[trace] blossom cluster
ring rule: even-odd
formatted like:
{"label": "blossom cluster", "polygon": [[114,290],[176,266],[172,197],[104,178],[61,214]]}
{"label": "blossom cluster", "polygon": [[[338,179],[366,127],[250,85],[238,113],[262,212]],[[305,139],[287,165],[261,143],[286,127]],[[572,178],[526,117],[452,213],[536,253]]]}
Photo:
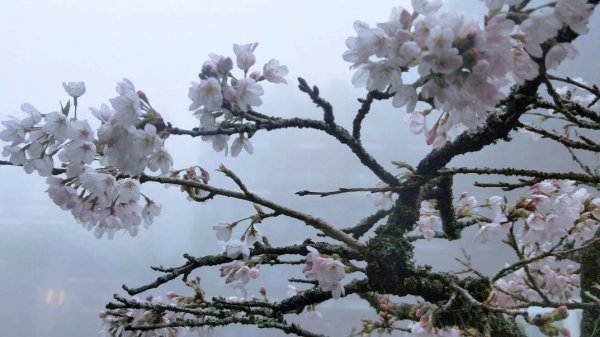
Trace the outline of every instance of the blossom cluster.
{"label": "blossom cluster", "polygon": [[[528,193],[518,198],[513,206],[508,207],[500,196],[492,196],[481,204],[475,198],[464,193],[454,208],[456,219],[475,219],[480,227],[476,237],[478,241],[485,242],[500,234],[508,235],[512,233],[516,234],[516,240],[509,237],[505,242],[522,254],[524,259],[533,259],[526,267],[517,268],[495,282],[493,291],[488,301],[500,307],[521,302],[535,301],[539,302],[545,300],[542,296],[562,302],[571,300],[579,286],[580,275],[574,266],[570,265],[565,268],[551,267],[556,264],[556,259],[547,253],[584,245],[589,242],[600,225],[600,198],[595,198],[584,188],[576,189],[574,181],[565,180],[544,180],[532,186]],[[421,205],[415,230],[429,240],[433,238],[441,223],[435,200],[423,200]],[[478,213],[484,209],[489,209],[493,215],[488,218]]]}
{"label": "blossom cluster", "polygon": [[463,331],[457,327],[443,328],[437,328],[433,326],[434,314],[437,309],[435,305],[425,303],[414,312],[419,321],[413,322],[409,325],[410,332],[418,336],[422,336],[424,337],[429,336],[452,337],[459,337],[463,335]]}
{"label": "blossom cluster", "polygon": [[[423,200],[420,205],[419,212],[419,217],[417,221],[415,230],[427,240],[431,240],[442,225],[442,221],[438,210],[436,209],[437,205],[437,200],[433,199],[428,200]],[[478,209],[477,199],[473,196],[469,196],[465,191],[461,196],[454,208],[455,218],[460,219],[473,216]]]}
{"label": "blossom cluster", "polygon": [[520,268],[505,278],[501,278],[494,283],[494,288],[489,301],[498,306],[505,306],[525,302],[543,302],[540,291],[549,299],[560,302],[565,303],[573,299],[573,296],[579,288],[580,280],[580,275],[577,270],[573,265],[569,265],[565,268],[553,268],[549,265],[555,264],[554,258],[548,258],[536,261],[527,265],[527,270],[524,268]]}
{"label": "blossom cluster", "polygon": [[306,263],[302,271],[308,279],[316,280],[323,291],[331,291],[332,297],[337,299],[344,294],[344,289],[341,282],[345,275],[345,266],[341,261],[320,253],[316,248],[310,246],[306,248],[309,252],[306,259]]}
{"label": "blossom cluster", "polygon": [[[262,242],[262,234],[256,229],[256,224],[262,220],[260,211],[256,215],[231,223],[222,222],[212,227],[215,231],[217,240],[224,244],[225,255],[232,259],[237,259],[241,257],[244,260],[235,260],[230,263],[222,265],[219,270],[221,277],[225,277],[225,283],[230,285],[242,295],[242,298],[247,298],[246,286],[250,280],[258,278],[260,271],[260,263],[249,259],[250,255],[250,248],[257,242]],[[251,220],[251,222],[240,239],[231,239],[233,230],[238,224],[245,220]]]}
{"label": "blossom cluster", "polygon": [[[231,125],[242,122],[246,113],[250,112],[253,107],[260,106],[262,102],[261,96],[265,93],[260,82],[264,80],[274,83],[287,83],[284,77],[288,72],[288,67],[279,64],[278,60],[272,59],[263,66],[262,73],[258,71],[249,72],[251,67],[256,63],[254,52],[259,43],[251,43],[243,45],[234,44],[233,48],[235,55],[237,67],[243,71],[243,78],[236,78],[232,73],[234,64],[232,58],[220,55],[210,54],[210,59],[204,63],[200,77],[200,82],[193,82],[189,90],[188,96],[192,102],[189,107],[200,120],[201,130],[214,130]],[[253,147],[245,133],[240,133],[231,145],[231,155],[235,158],[244,148],[249,154],[253,153]],[[226,156],[229,151],[229,135],[224,135],[202,136],[202,140],[211,142],[214,150],[218,152],[224,151]]]}
{"label": "blossom cluster", "polygon": [[158,324],[167,324],[186,319],[193,319],[201,321],[211,318],[200,314],[194,315],[188,313],[165,310],[154,310],[142,306],[157,306],[172,305],[185,306],[189,309],[200,308],[206,305],[205,293],[200,284],[200,278],[197,277],[184,283],[195,292],[190,296],[180,295],[169,291],[165,296],[149,296],[142,300],[137,297],[133,297],[132,301],[140,306],[139,308],[127,308],[106,310],[100,313],[103,324],[100,336],[115,337],[176,337],[184,335],[188,335],[185,331],[196,333],[195,336],[204,337],[208,337],[212,336],[214,331],[213,327],[209,325],[205,326],[187,327],[185,330],[179,327],[167,327],[141,331],[125,330],[125,327],[131,325],[138,326]]}
{"label": "blossom cluster", "polygon": [[[555,89],[556,93],[561,99],[569,101],[597,112],[600,111],[600,100],[598,100],[596,95],[588,92],[573,84],[556,88]],[[586,87],[594,87],[588,83],[581,78],[576,77],[571,79],[573,82]],[[552,109],[549,113],[555,113]]]}
{"label": "blossom cluster", "polygon": [[[178,327],[168,327],[156,329],[148,331],[130,331],[123,329],[126,325],[131,324],[135,325],[154,324],[160,323],[167,324],[175,321],[182,315],[171,311],[161,312],[149,310],[142,308],[127,308],[129,309],[111,310],[104,311],[100,313],[100,317],[103,321],[102,329],[99,335],[105,336],[116,337],[176,337],[180,335]],[[163,304],[164,300],[160,297],[148,296],[144,301],[136,297],[132,301],[141,304]]]}
{"label": "blossom cluster", "polygon": [[541,255],[550,252],[585,245],[593,236],[599,226],[600,198],[595,198],[584,188],[576,189],[573,181],[563,180],[545,180],[534,185],[527,194],[520,197],[512,207],[502,205],[499,197],[492,197],[487,206],[494,210],[495,216],[491,222],[482,224],[477,237],[484,241],[497,234],[508,235],[510,230],[518,235],[516,241],[509,238],[506,242],[521,253],[525,259],[532,259],[527,268],[521,267],[495,282],[493,291],[490,301],[501,306],[530,301],[543,301],[542,294],[550,299],[565,302],[571,300],[579,285],[579,274],[573,264],[563,268],[550,267],[557,264],[554,257]]}
{"label": "blossom cluster", "polygon": [[438,212],[435,208],[435,200],[425,200],[421,202],[419,213],[419,218],[417,222],[416,230],[428,240],[431,240],[434,236],[437,229],[441,227],[442,222]]}
{"label": "blossom cluster", "polygon": [[243,299],[248,297],[246,287],[250,280],[251,279],[257,279],[260,273],[260,264],[248,263],[238,260],[236,260],[229,263],[222,265],[219,269],[221,277],[225,277],[225,283],[230,285],[241,293]]}
{"label": "blossom cluster", "polygon": [[[384,192],[374,192],[367,194],[367,196],[375,207],[384,210],[388,210],[392,209],[397,198],[397,194],[392,191],[386,191]],[[385,188],[389,187],[389,185],[381,181],[376,184],[375,188]]]}
{"label": "blossom cluster", "polygon": [[[64,210],[70,210],[72,215],[99,239],[106,233],[109,239],[113,238],[115,233],[122,230],[126,231],[133,236],[137,235],[143,219],[146,226],[151,225],[155,216],[160,214],[160,205],[151,199],[141,194],[138,180],[127,178],[118,180],[111,174],[99,172],[90,168],[76,178],[66,179],[50,176],[46,180],[49,186],[47,192],[51,199]],[[142,207],[139,202],[143,197],[146,204]]]}
{"label": "blossom cluster", "polygon": [[[98,109],[92,108],[92,113],[103,123],[98,130],[98,142],[102,147],[100,163],[105,166],[115,167],[127,174],[134,176],[142,174],[146,167],[152,171],[159,171],[163,174],[167,174],[172,166],[173,161],[157,132],[156,127],[150,123],[142,127],[144,122],[152,121],[157,113],[150,106],[146,99],[142,100],[129,80],[125,79],[116,86],[118,96],[109,100],[114,111],[104,104]],[[143,110],[148,111],[147,115],[143,117]],[[140,96],[145,98],[145,94]]]}
{"label": "blossom cluster", "polygon": [[[546,7],[534,10],[518,25],[501,11],[494,11],[492,16],[487,18],[483,29],[476,20],[459,13],[437,13],[442,6],[441,0],[413,0],[414,13],[402,8],[394,8],[387,22],[378,23],[374,28],[359,20],[353,25],[357,35],[346,40],[347,50],[343,55],[344,60],[351,63],[356,70],[352,80],[355,86],[365,86],[367,90],[386,92],[393,95],[393,107],[405,107],[411,131],[416,134],[425,132],[427,144],[439,147],[446,142],[449,131],[458,125],[473,129],[482,124],[488,114],[503,97],[502,89],[514,82],[520,84],[537,76],[539,72],[539,66],[529,55],[539,58],[543,56],[541,45],[554,36],[564,24],[579,33],[584,33],[591,9],[583,0],[571,1],[561,0],[553,7]],[[575,51],[571,45],[560,43],[551,48],[546,58],[546,66],[555,67],[566,57],[574,55]],[[432,127],[427,128],[426,117],[432,113],[432,109],[416,110],[418,100],[426,102],[442,113]],[[404,83],[402,75],[415,67],[419,77],[414,83]],[[496,9],[516,1],[488,0],[485,4]]]}
{"label": "blossom cluster", "polygon": [[[69,118],[70,102],[59,112],[41,113],[30,104],[24,104],[21,110],[29,115],[22,119],[14,118],[1,122],[6,128],[0,132],[0,139],[11,143],[4,147],[3,153],[15,165],[22,165],[27,173],[37,171],[40,176],[47,177],[48,195],[61,209],[70,210],[73,216],[99,238],[106,233],[111,239],[116,231],[124,230],[135,236],[143,220],[147,226],[153,222],[153,217],[160,214],[160,205],[141,193],[138,181],[130,178],[116,179],[116,174],[140,175],[146,167],[154,171],[159,169],[165,174],[173,163],[164,147],[163,140],[157,135],[155,127],[149,124],[140,129],[143,118],[138,95],[130,81],[125,80],[117,85],[118,96],[110,100],[114,111],[105,105],[98,109],[92,109],[92,113],[103,122],[97,131],[97,138],[88,121]],[[83,82],[64,84],[66,92],[75,100],[86,92]],[[53,171],[56,156],[61,163],[66,177],[62,178],[57,175],[62,171]],[[96,168],[92,166],[96,160],[106,167]],[[143,207],[139,202],[142,198],[146,201]]]}
{"label": "blossom cluster", "polygon": [[524,251],[530,255],[534,255],[548,249],[561,240],[570,243],[581,244],[592,238],[593,234],[599,226],[600,204],[600,198],[593,198],[584,187],[576,190],[573,180],[546,180],[534,185],[527,194],[520,197],[512,208],[500,207],[500,197],[493,197],[494,201],[492,208],[496,214],[493,221],[489,223],[483,223],[478,234],[484,241],[492,235],[500,233],[506,234],[510,228],[520,221],[524,222],[518,232],[521,246],[528,248]]}

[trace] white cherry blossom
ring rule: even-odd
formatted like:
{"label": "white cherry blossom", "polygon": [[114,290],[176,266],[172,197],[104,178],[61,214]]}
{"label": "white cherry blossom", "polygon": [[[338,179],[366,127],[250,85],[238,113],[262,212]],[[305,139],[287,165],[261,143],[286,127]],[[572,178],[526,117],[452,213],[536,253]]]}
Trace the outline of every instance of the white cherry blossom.
{"label": "white cherry blossom", "polygon": [[412,0],[412,5],[414,10],[418,13],[424,15],[432,14],[441,8],[443,4],[442,0]]}
{"label": "white cherry blossom", "polygon": [[203,106],[208,111],[214,111],[219,110],[222,104],[223,98],[221,85],[216,78],[211,77],[207,79],[199,82],[201,83],[192,82],[192,86],[189,89],[188,97],[192,100],[192,105],[191,103],[188,110],[195,110]]}
{"label": "white cherry blossom", "polygon": [[154,172],[160,169],[162,175],[164,175],[168,173],[173,164],[173,160],[171,156],[163,146],[158,150],[153,153],[150,157],[148,161],[148,168]]}
{"label": "white cherry blossom", "polygon": [[244,112],[248,111],[248,106],[260,106],[262,103],[260,96],[262,96],[264,92],[262,86],[254,80],[250,78],[245,78],[240,80],[239,80],[235,88],[236,92],[236,102],[239,108]]}
{"label": "white cherry blossom", "polygon": [[236,63],[239,68],[247,72],[252,65],[257,61],[253,53],[259,43],[255,43],[251,43],[243,45],[234,44],[233,49],[236,56]]}
{"label": "white cherry blossom", "polygon": [[67,92],[67,94],[74,98],[77,98],[81,96],[86,92],[86,88],[84,82],[79,81],[81,82],[67,82],[69,83],[64,82],[62,83],[65,91]]}
{"label": "white cherry blossom", "polygon": [[245,137],[243,133],[241,133],[233,142],[231,146],[231,153],[232,157],[237,157],[241,151],[243,147],[246,151],[247,153],[252,154],[254,150],[253,146],[248,138]]}
{"label": "white cherry blossom", "polygon": [[276,59],[272,59],[264,65],[263,70],[263,75],[266,80],[273,83],[287,83],[284,77],[288,74],[289,71],[286,65],[279,65],[279,61],[275,60]]}
{"label": "white cherry blossom", "polygon": [[229,241],[231,237],[232,233],[232,229],[231,224],[230,224],[222,222],[212,227],[212,229],[216,231],[216,234],[217,240],[225,242]]}
{"label": "white cherry blossom", "polygon": [[239,240],[229,240],[226,244],[225,251],[226,249],[226,255],[230,258],[235,259],[241,256],[245,259],[248,259],[250,252],[249,247],[243,242]]}

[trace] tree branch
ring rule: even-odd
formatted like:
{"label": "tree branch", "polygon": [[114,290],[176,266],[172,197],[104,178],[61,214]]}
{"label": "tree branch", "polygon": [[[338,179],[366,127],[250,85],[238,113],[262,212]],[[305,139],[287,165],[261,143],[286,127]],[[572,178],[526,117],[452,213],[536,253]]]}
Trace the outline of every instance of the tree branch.
{"label": "tree branch", "polygon": [[140,178],[140,182],[152,181],[164,184],[171,184],[195,188],[219,195],[252,202],[269,208],[284,215],[300,220],[313,227],[320,230],[328,236],[335,239],[343,242],[355,249],[360,250],[364,249],[364,245],[339,229],[321,219],[280,205],[268,200],[252,194],[248,195],[244,193],[218,188],[195,181],[166,177],[143,175]]}

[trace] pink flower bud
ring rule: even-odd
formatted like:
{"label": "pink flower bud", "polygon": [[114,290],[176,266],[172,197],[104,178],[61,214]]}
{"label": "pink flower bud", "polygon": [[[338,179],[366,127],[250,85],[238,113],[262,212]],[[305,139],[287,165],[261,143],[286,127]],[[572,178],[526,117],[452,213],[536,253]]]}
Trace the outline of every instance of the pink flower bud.
{"label": "pink flower bud", "polygon": [[569,312],[568,313],[568,308],[566,306],[562,305],[563,306],[559,306],[558,309],[561,314],[564,314],[568,316]]}
{"label": "pink flower bud", "polygon": [[261,73],[257,71],[255,71],[249,74],[250,79],[251,78],[256,81],[261,77]]}
{"label": "pink flower bud", "polygon": [[231,58],[229,57],[224,57],[219,60],[217,64],[217,70],[222,74],[226,74],[233,69],[233,62]]}
{"label": "pink flower bud", "polygon": [[437,122],[436,122],[433,127],[428,133],[426,137],[426,144],[429,145],[433,144],[437,136],[437,130],[438,126],[439,126]]}
{"label": "pink flower bud", "polygon": [[408,28],[410,25],[413,19],[412,18],[412,14],[405,9],[402,9],[401,13],[400,14],[400,21],[401,25],[405,28]]}
{"label": "pink flower bud", "polygon": [[137,92],[138,97],[143,101],[148,104],[149,104],[149,101],[146,95],[143,91],[139,90]]}

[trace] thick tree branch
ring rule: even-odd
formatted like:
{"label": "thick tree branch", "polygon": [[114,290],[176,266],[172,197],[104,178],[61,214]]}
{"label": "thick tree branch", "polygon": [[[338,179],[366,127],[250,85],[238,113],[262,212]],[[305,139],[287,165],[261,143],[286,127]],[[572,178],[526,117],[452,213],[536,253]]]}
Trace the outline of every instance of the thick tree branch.
{"label": "thick tree branch", "polygon": [[438,171],[438,174],[442,176],[450,176],[458,174],[496,175],[513,176],[523,176],[541,179],[557,179],[574,180],[578,182],[589,184],[595,184],[600,183],[600,176],[597,176],[572,172],[546,172],[534,170],[517,169],[509,168],[489,168],[485,167],[481,168],[476,168],[457,167],[453,168],[446,168]]}

